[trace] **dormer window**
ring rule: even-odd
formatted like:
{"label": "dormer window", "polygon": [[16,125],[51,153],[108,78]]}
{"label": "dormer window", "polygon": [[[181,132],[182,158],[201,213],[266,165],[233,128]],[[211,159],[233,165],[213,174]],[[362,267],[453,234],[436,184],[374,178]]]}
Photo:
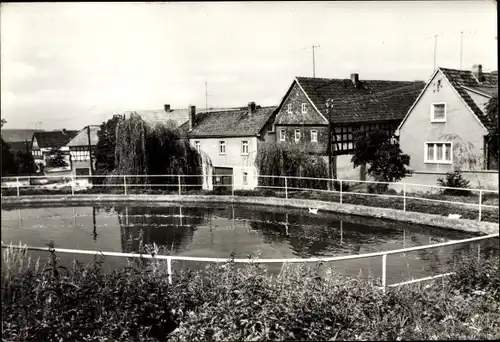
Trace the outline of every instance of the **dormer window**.
{"label": "dormer window", "polygon": [[431,104],[431,122],[446,122],[446,103],[442,102],[444,103],[435,103]]}

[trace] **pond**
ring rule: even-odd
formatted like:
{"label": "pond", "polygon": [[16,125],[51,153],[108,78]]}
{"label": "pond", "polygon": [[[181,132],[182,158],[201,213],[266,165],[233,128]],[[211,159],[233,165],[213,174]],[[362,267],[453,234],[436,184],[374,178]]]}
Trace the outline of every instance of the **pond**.
{"label": "pond", "polygon": [[[319,214],[311,214],[307,210],[278,207],[220,204],[154,203],[109,203],[59,206],[50,205],[2,206],[2,240],[4,244],[21,242],[31,246],[45,246],[53,240],[55,247],[64,248],[124,252],[138,252],[141,243],[163,246],[173,255],[229,258],[232,252],[237,257],[244,258],[259,252],[260,258],[298,258],[334,256],[358,254],[396,249],[467,238],[473,236],[462,232],[377,219],[343,215],[319,210]],[[468,244],[389,256],[387,260],[387,274],[389,283],[438,274],[455,253],[473,248],[478,244]],[[370,272],[376,277],[381,276],[381,257],[328,263],[337,273],[354,276],[361,272],[364,277]],[[93,260],[93,256],[58,254],[61,263],[69,266],[74,258],[83,262]],[[105,267],[109,269],[127,264],[125,258],[105,257]],[[173,265],[174,269],[185,267],[204,267],[204,263],[177,261]],[[269,271],[275,273],[281,270],[283,264],[268,264]],[[48,252],[32,252],[32,257],[41,257],[46,261]]]}

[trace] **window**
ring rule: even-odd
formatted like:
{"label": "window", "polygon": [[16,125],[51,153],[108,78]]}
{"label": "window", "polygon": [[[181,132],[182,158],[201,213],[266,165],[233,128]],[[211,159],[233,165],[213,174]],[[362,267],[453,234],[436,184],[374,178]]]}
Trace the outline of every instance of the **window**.
{"label": "window", "polygon": [[446,103],[433,103],[431,106],[431,122],[446,122]]}
{"label": "window", "polygon": [[285,129],[281,129],[280,132],[280,141],[286,141],[286,136]]}
{"label": "window", "polygon": [[226,153],[226,148],[225,141],[220,141],[219,144],[220,147],[219,152],[220,155],[225,155]]}
{"label": "window", "polygon": [[452,144],[447,142],[429,142],[425,144],[425,163],[433,163],[452,164]]}
{"label": "window", "polygon": [[242,146],[241,144],[242,148],[241,153],[243,155],[247,155],[249,154],[249,150],[248,141],[242,141]]}
{"label": "window", "polygon": [[72,161],[86,161],[90,160],[90,155],[88,151],[88,147],[76,146],[78,147],[71,147],[70,149],[70,153]]}
{"label": "window", "polygon": [[317,130],[311,130],[311,142],[317,142]]}
{"label": "window", "polygon": [[292,104],[288,104],[287,107],[287,111],[290,115],[292,112]]}
{"label": "window", "polygon": [[272,124],[268,124],[268,128],[266,129],[270,132],[273,132],[273,125]]}
{"label": "window", "polygon": [[301,110],[302,114],[308,113],[307,112],[306,103],[302,103],[301,106]]}
{"label": "window", "polygon": [[244,185],[247,185],[248,183],[248,174],[247,172],[243,172],[243,181]]}
{"label": "window", "polygon": [[201,148],[200,141],[195,141],[195,147],[198,152],[199,152]]}
{"label": "window", "polygon": [[301,137],[301,135],[300,130],[296,129],[295,132],[295,142],[299,142]]}
{"label": "window", "polygon": [[75,175],[78,176],[85,176],[90,175],[90,169],[88,168],[76,168],[75,171]]}

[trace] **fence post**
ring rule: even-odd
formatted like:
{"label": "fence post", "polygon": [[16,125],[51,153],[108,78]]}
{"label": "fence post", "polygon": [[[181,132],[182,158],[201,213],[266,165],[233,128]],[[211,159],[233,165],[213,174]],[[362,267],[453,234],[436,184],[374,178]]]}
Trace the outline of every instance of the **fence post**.
{"label": "fence post", "polygon": [[342,186],[342,180],[339,180],[340,188],[340,204],[342,204],[342,191],[343,193]]}
{"label": "fence post", "polygon": [[19,179],[19,177],[16,177],[16,181],[17,195],[19,198],[20,194]]}
{"label": "fence post", "polygon": [[285,193],[286,199],[288,199],[287,186],[287,178],[285,175]]}
{"label": "fence post", "polygon": [[74,195],[74,189],[75,181],[74,176],[75,175],[71,174],[71,187],[72,195]]}
{"label": "fence post", "polygon": [[403,210],[406,211],[406,185],[404,182],[403,187]]}
{"label": "fence post", "polygon": [[181,182],[180,175],[178,175],[178,193],[180,197],[181,195]]}
{"label": "fence post", "polygon": [[481,218],[482,214],[482,210],[481,212],[482,206],[482,190],[479,190],[479,221],[481,221],[482,217]]}
{"label": "fence post", "polygon": [[168,283],[171,284],[172,284],[172,274],[171,263],[171,259],[169,256],[167,259],[167,267],[168,279]]}
{"label": "fence post", "polygon": [[232,177],[231,175],[232,185],[232,197],[234,197],[234,188],[235,184],[234,179],[234,171]]}
{"label": "fence post", "polygon": [[124,192],[125,195],[127,195],[127,189],[126,176],[123,176]]}
{"label": "fence post", "polygon": [[386,289],[386,268],[387,254],[383,254],[382,259],[382,290],[385,295]]}

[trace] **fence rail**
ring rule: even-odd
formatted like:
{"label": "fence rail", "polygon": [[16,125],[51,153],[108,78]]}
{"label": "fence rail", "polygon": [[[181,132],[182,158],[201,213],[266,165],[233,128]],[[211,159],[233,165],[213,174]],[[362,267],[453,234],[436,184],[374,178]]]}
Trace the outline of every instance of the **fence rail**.
{"label": "fence rail", "polygon": [[[29,246],[20,244],[18,245],[6,245],[2,243],[2,248],[7,248],[24,249],[34,251],[40,251],[73,254],[110,256],[121,257],[151,259],[166,260],[169,283],[172,283],[172,260],[183,261],[208,262],[218,263],[231,261],[237,263],[284,263],[308,263],[331,262],[362,259],[382,256],[382,275],[381,279],[382,283],[381,289],[385,292],[387,287],[393,287],[430,280],[451,275],[452,273],[442,274],[430,277],[426,277],[388,285],[386,284],[387,274],[387,256],[390,255],[406,253],[421,250],[432,249],[449,246],[480,241],[499,237],[499,233],[483,236],[428,245],[386,251],[344,256],[317,258],[260,259],[240,258],[231,259],[227,258],[217,258],[195,257],[149,254],[135,253],[127,253],[106,251],[84,250]],[[478,259],[480,256],[480,245],[478,245]]]}
{"label": "fence rail", "polygon": [[[289,176],[256,175],[252,177],[255,183],[250,184],[248,179],[236,183],[234,174],[217,174],[208,176],[198,175],[177,175],[110,175],[60,176],[54,175],[40,176],[2,177],[2,190],[16,188],[16,196],[22,196],[21,190],[28,189],[47,189],[55,184],[43,184],[39,185],[23,184],[23,182],[39,179],[51,179],[60,180],[59,184],[71,189],[71,195],[77,195],[90,187],[102,187],[102,189],[121,188],[126,196],[132,190],[146,185],[153,189],[164,188],[171,189],[179,195],[185,195],[190,189],[201,188],[204,182],[208,182],[213,189],[224,187],[231,188],[231,195],[235,196],[235,190],[268,189],[284,192],[284,197],[288,199],[294,191],[317,191],[323,193],[338,194],[340,204],[345,202],[347,196],[363,196],[367,197],[398,198],[402,199],[402,210],[407,212],[408,200],[448,204],[477,208],[479,222],[483,217],[483,209],[498,209],[498,205],[483,204],[484,195],[490,194],[499,195],[499,190],[477,189],[468,189],[430,185],[406,183],[395,183],[379,181],[371,181]],[[418,193],[406,191],[408,186],[420,187],[431,189],[459,191],[478,194],[478,202],[461,202],[454,200],[437,199],[417,196]],[[346,187],[353,184],[399,185],[403,187],[401,194],[355,192]],[[231,181],[223,184],[212,184],[214,178],[225,177]],[[88,187],[83,189],[79,181],[86,180]],[[303,182],[321,182],[315,185],[311,184],[304,186]],[[97,184],[96,179],[107,180]],[[8,184],[9,179],[14,180],[14,184]],[[160,179],[165,179],[167,183],[161,183]],[[146,183],[150,180],[154,181],[152,184]],[[144,182],[136,182],[143,178]],[[265,180],[269,180],[266,184],[262,184]],[[116,179],[116,183],[109,182]]]}

